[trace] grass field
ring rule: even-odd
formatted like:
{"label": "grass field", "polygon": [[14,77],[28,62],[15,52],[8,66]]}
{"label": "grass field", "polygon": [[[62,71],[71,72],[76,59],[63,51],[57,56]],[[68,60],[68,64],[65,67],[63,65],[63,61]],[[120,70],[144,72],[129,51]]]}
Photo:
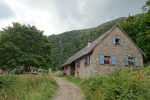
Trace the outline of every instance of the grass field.
{"label": "grass field", "polygon": [[86,79],[81,79],[72,77],[70,76],[65,78],[68,80],[80,86],[85,94],[86,96],[85,100],[149,100],[150,96],[150,66],[146,66],[145,68],[139,69],[121,70],[119,70],[111,74],[112,75],[102,76],[93,77]]}
{"label": "grass field", "polygon": [[0,78],[0,100],[50,100],[52,96],[56,90],[58,86],[56,82],[51,77],[45,76],[39,76],[23,75],[1,75]]}

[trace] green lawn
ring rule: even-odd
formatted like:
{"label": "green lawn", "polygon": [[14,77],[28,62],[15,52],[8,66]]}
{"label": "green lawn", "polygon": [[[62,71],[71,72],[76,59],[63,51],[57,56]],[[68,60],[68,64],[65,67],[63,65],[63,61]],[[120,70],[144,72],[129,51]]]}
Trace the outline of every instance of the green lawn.
{"label": "green lawn", "polygon": [[23,75],[1,75],[0,78],[0,100],[50,100],[55,91],[57,90],[58,86],[56,82],[51,77],[45,76],[39,76]]}
{"label": "green lawn", "polygon": [[86,97],[85,99],[88,100],[149,100],[150,96],[150,66],[146,66],[146,67],[141,69],[125,70],[119,70],[111,74],[112,75],[102,76],[93,77],[86,79],[82,79],[71,77],[66,77],[66,79],[80,86],[84,93],[85,93]]}

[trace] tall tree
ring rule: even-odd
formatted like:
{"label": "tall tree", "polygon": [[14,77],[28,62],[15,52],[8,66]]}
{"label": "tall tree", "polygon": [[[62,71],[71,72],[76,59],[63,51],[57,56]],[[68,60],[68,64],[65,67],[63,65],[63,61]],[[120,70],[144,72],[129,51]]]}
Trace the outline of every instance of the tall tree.
{"label": "tall tree", "polygon": [[51,44],[47,38],[47,37],[43,35],[43,31],[38,30],[36,27],[28,25],[29,26],[18,24],[20,23],[13,23],[13,26],[11,27],[4,28],[2,32],[1,32],[2,34],[0,38],[0,66],[10,68],[19,67],[23,66],[24,67],[26,71],[30,71],[30,67],[32,66],[37,67],[44,67],[48,68],[51,62],[50,58],[50,54]]}
{"label": "tall tree", "polygon": [[146,55],[148,57],[144,58],[145,63],[146,62],[149,62],[150,60],[150,51],[149,53],[150,49],[150,0],[148,0],[145,5],[143,9],[144,9],[144,12],[141,14],[139,14],[135,16],[130,16],[126,19],[128,20],[123,21],[121,24],[121,25],[124,29],[134,41],[142,50]]}

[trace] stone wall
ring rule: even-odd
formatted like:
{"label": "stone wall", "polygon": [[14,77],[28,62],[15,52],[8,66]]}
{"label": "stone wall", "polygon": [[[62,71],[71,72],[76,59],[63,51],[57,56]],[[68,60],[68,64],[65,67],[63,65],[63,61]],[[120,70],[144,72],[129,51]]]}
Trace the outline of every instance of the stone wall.
{"label": "stone wall", "polygon": [[[121,68],[125,67],[124,58],[124,56],[137,57],[139,60],[139,66],[143,66],[143,60],[141,52],[139,52],[139,51],[135,46],[120,29],[121,28],[116,27],[110,34],[107,38],[102,41],[93,51],[92,58],[92,65],[90,66],[93,66],[93,75],[96,74],[106,74],[110,73],[116,69],[119,68]],[[103,65],[99,64],[99,56],[101,55],[112,56],[116,56],[117,58],[117,64],[115,65]],[[113,45],[112,41],[113,37],[116,37],[123,40],[123,46],[119,45],[120,46],[116,45]]]}
{"label": "stone wall", "polygon": [[[92,75],[92,71],[91,67],[92,69],[91,64],[92,63],[90,59],[90,65],[85,65],[84,62],[84,57],[83,57],[81,58],[80,58],[79,62],[80,60],[80,67],[77,67],[76,65],[75,76],[78,77],[83,78],[87,78]],[[91,55],[90,56],[91,58]]]}
{"label": "stone wall", "polygon": [[63,74],[66,75],[70,75],[70,66],[65,66],[63,70],[62,71]]}
{"label": "stone wall", "polygon": [[[121,28],[116,27],[100,44],[96,46],[92,53],[90,55],[90,64],[89,66],[85,66],[84,63],[84,55],[83,57],[79,59],[80,63],[80,67],[75,66],[75,76],[78,77],[84,78],[97,75],[102,75],[112,73],[114,70],[122,68],[128,68],[125,65],[124,61],[124,57],[126,56],[133,57],[137,57],[139,61],[138,60],[139,66],[143,66],[143,60],[141,52],[140,52],[130,40],[120,29]],[[117,63],[115,65],[109,64],[110,65],[103,64],[103,65],[99,63],[99,57],[100,55],[111,56],[116,56],[117,60],[116,59]],[[112,41],[113,37],[115,37],[123,40],[123,45],[113,45]],[[69,72],[69,70],[70,70],[68,66],[67,70],[67,75],[71,74]]]}

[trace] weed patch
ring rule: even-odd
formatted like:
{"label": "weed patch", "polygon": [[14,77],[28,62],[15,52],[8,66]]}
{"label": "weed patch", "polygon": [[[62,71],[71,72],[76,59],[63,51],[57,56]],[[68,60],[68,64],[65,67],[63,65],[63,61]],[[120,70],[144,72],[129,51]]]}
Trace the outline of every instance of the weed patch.
{"label": "weed patch", "polygon": [[48,100],[50,99],[57,88],[58,86],[56,82],[51,78],[47,76],[37,76],[21,75],[4,75],[0,76],[0,100]]}
{"label": "weed patch", "polygon": [[109,75],[105,76],[101,76],[93,77],[86,79],[80,79],[72,77],[67,77],[68,80],[77,84],[81,87],[86,96],[86,100],[148,100],[150,97],[150,66],[137,70],[124,70],[122,69],[115,72]]}

